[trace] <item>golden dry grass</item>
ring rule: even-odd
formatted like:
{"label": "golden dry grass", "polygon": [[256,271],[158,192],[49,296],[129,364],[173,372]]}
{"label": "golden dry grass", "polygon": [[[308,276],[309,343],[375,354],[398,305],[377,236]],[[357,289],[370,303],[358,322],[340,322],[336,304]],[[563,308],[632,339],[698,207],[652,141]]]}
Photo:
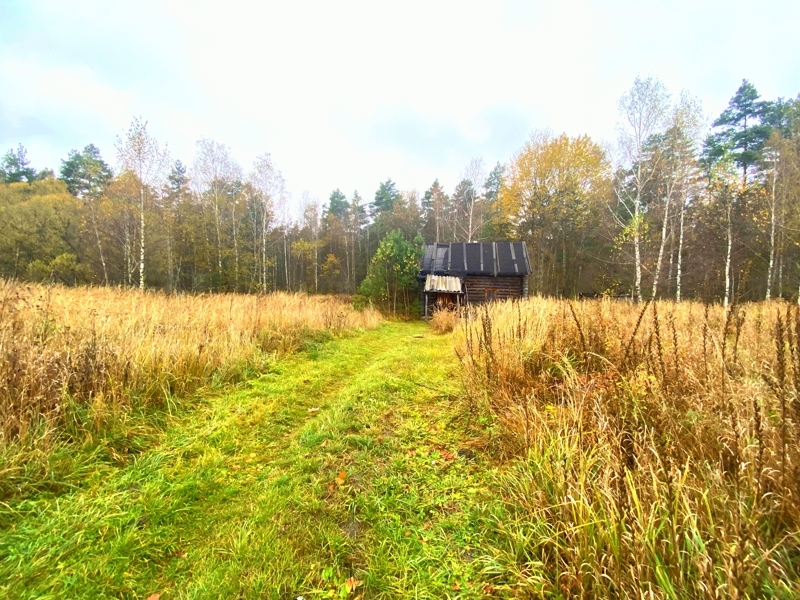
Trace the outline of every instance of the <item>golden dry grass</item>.
{"label": "golden dry grass", "polygon": [[797,307],[779,302],[735,306],[732,310],[692,303],[656,302],[645,306],[607,300],[575,302],[531,298],[520,302],[498,303],[466,313],[453,335],[468,395],[468,410],[491,418],[494,441],[502,453],[520,458],[504,480],[510,514],[497,525],[510,550],[498,553],[490,567],[519,592],[570,597],[796,597],[800,590],[800,385],[800,320]]}
{"label": "golden dry grass", "polygon": [[438,333],[447,333],[453,331],[458,321],[458,315],[456,311],[448,308],[437,308],[433,313],[429,321],[429,325]]}
{"label": "golden dry grass", "polygon": [[71,288],[0,281],[0,445],[53,438],[70,418],[72,406],[88,407],[91,419],[98,428],[108,416],[123,413],[133,404],[161,402],[185,395],[209,383],[232,381],[258,369],[274,354],[293,350],[308,336],[378,326],[381,316],[371,309],[358,312],[339,298],[280,293],[263,296],[234,295],[170,296],[160,293],[108,288]]}

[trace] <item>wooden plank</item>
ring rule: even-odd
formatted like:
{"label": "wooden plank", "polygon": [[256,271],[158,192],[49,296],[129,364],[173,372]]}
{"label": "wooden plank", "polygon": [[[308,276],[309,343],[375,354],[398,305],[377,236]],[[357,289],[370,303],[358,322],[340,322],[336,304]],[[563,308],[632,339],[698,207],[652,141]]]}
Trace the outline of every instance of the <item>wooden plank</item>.
{"label": "wooden plank", "polygon": [[466,301],[470,304],[483,304],[486,300],[486,290],[491,289],[496,290],[496,295],[498,300],[512,299],[522,297],[524,290],[524,283],[522,277],[507,276],[494,277],[490,276],[470,276],[465,278]]}

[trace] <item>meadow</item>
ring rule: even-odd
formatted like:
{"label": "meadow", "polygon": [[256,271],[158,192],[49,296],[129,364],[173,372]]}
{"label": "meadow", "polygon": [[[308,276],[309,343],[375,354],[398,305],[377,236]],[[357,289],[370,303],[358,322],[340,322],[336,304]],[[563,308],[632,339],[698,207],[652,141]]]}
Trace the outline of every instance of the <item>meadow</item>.
{"label": "meadow", "polygon": [[[346,298],[280,293],[265,295],[170,295],[117,288],[48,286],[0,280],[0,497],[16,494],[22,489],[45,484],[52,478],[53,459],[70,457],[53,451],[64,446],[101,446],[112,460],[124,461],[125,456],[146,445],[151,428],[196,392],[239,382],[257,375],[266,365],[300,347],[304,342],[377,326],[382,319],[375,310],[354,311]],[[76,467],[64,464],[61,471]]]}
{"label": "meadow", "polygon": [[465,388],[465,410],[485,420],[494,452],[511,459],[498,484],[507,508],[496,524],[501,541],[486,557],[487,568],[523,594],[569,597],[797,597],[800,589],[800,452],[796,443],[800,434],[800,320],[797,306],[779,302],[724,307],[662,301],[640,305],[610,300],[574,302],[533,298],[520,302],[495,304],[470,311],[455,324],[446,316],[433,324],[444,330],[452,328]]}
{"label": "meadow", "polygon": [[179,598],[256,597],[485,597],[796,598],[800,593],[800,315],[797,306],[778,301],[731,306],[533,298],[435,314],[430,323],[388,321],[372,310],[355,311],[345,298],[296,294],[184,296],[108,288],[71,288],[3,282],[0,299],[0,594],[18,598],[102,597],[107,596]]}

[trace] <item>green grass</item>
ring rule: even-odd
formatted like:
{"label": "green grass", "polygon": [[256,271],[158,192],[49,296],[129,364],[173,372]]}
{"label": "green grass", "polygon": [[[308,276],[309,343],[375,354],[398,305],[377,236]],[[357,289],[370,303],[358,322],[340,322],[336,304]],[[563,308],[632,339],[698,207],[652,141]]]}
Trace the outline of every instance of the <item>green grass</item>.
{"label": "green grass", "polygon": [[227,393],[207,397],[171,421],[169,427],[145,450],[121,466],[102,461],[85,463],[80,487],[18,498],[0,506],[0,596],[12,598],[144,598],[159,592],[162,598],[297,598],[341,597],[390,598],[482,598],[496,585],[484,555],[503,511],[495,488],[497,471],[485,455],[465,458],[457,454],[470,439],[453,401],[460,389],[450,336],[435,336],[423,323],[391,324],[349,337],[308,342],[302,352],[273,364],[267,373]]}

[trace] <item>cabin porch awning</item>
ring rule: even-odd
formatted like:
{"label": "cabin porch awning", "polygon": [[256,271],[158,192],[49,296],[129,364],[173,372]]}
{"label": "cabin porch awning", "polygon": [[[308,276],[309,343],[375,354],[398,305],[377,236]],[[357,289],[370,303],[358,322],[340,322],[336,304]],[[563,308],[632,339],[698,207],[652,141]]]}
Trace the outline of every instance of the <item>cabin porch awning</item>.
{"label": "cabin porch awning", "polygon": [[429,292],[450,293],[463,294],[462,285],[462,281],[460,278],[451,276],[444,276],[428,274],[426,277],[425,283],[424,292]]}

